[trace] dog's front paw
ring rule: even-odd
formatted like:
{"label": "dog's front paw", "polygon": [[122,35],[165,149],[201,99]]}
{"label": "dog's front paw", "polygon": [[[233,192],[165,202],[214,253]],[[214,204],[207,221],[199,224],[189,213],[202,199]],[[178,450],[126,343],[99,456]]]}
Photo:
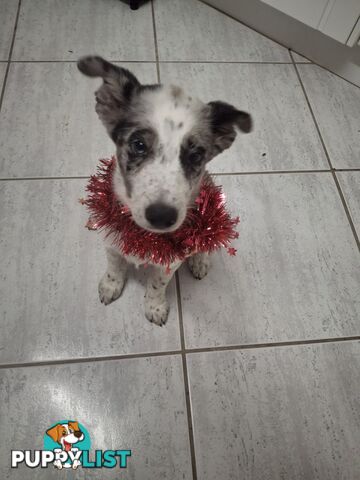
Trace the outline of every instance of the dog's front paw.
{"label": "dog's front paw", "polygon": [[200,280],[206,276],[210,268],[210,260],[209,255],[205,254],[196,254],[193,256],[188,258],[187,262],[190,270],[192,274],[195,278]]}
{"label": "dog's front paw", "polygon": [[73,462],[72,467],[72,469],[76,470],[80,465],[81,467],[81,463],[80,460],[76,460],[76,458]]}
{"label": "dog's front paw", "polygon": [[58,469],[62,469],[63,467],[62,463],[60,459],[56,460],[53,463],[54,467]]}
{"label": "dog's front paw", "polygon": [[169,310],[169,306],[166,300],[161,303],[156,302],[153,300],[149,300],[145,299],[145,316],[150,322],[155,324],[161,326],[165,325],[168,317]]}
{"label": "dog's front paw", "polygon": [[124,276],[116,276],[112,273],[106,272],[100,281],[98,288],[100,301],[106,305],[110,304],[110,303],[119,298],[121,294],[124,287],[125,281]]}

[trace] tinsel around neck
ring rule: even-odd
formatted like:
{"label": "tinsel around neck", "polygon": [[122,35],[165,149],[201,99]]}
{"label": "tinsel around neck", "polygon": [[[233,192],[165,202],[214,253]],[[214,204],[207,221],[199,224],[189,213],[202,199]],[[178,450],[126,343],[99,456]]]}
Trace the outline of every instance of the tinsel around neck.
{"label": "tinsel around neck", "polygon": [[100,160],[96,175],[92,175],[86,189],[89,196],[80,202],[86,205],[90,213],[90,217],[86,226],[93,230],[104,230],[113,240],[114,246],[125,256],[135,256],[145,263],[152,263],[162,265],[169,268],[172,263],[183,260],[187,257],[196,253],[204,252],[211,253],[225,246],[230,255],[236,255],[236,250],[230,246],[232,240],[238,238],[235,228],[239,221],[239,217],[231,218],[225,207],[225,198],[220,186],[215,186],[207,173],[203,178],[199,194],[193,206],[188,212],[187,216],[180,228],[173,232],[167,233],[156,233],[145,230],[135,223],[127,206],[122,204],[116,197],[113,188],[113,175],[117,160],[113,157],[110,159]]}

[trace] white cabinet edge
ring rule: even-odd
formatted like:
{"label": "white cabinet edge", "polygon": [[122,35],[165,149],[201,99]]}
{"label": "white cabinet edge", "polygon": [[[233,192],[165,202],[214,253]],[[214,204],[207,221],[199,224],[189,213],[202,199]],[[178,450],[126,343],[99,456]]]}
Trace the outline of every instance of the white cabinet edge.
{"label": "white cabinet edge", "polygon": [[336,40],[351,47],[349,43],[349,38],[354,30],[360,14],[360,4],[359,0],[329,0],[318,26],[318,30]]}
{"label": "white cabinet edge", "polygon": [[354,47],[356,44],[360,45],[360,16],[354,28],[347,41],[347,45],[350,47]]}
{"label": "white cabinet edge", "polygon": [[304,56],[314,62],[341,76],[360,87],[360,48],[357,44],[357,33],[354,29],[348,41],[352,40],[354,47],[350,48],[306,25],[258,0],[200,0],[224,12],[257,31]]}

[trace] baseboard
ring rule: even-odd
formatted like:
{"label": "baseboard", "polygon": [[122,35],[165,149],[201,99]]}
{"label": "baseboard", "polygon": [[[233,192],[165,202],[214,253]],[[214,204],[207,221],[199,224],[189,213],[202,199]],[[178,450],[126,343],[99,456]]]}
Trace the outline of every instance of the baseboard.
{"label": "baseboard", "polygon": [[257,31],[313,61],[360,87],[360,46],[350,48],[313,29],[258,0],[201,0],[204,2],[224,12]]}

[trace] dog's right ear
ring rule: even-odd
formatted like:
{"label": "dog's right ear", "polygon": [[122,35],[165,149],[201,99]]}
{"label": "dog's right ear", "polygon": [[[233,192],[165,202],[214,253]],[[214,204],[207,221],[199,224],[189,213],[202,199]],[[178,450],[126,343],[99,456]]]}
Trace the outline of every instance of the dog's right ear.
{"label": "dog's right ear", "polygon": [[244,133],[249,133],[252,129],[253,125],[252,118],[249,113],[242,111],[227,103],[220,101],[215,101],[207,103],[208,109],[210,106],[210,124],[212,129],[214,149],[214,156],[231,146],[236,136],[236,128]]}
{"label": "dog's right ear", "polygon": [[96,100],[96,110],[100,118],[110,134],[121,119],[130,103],[132,97],[136,91],[141,86],[136,77],[128,70],[115,65],[98,56],[88,56],[80,58],[77,64],[79,70],[84,74],[90,77],[102,77],[103,83],[99,89],[95,92]]}

